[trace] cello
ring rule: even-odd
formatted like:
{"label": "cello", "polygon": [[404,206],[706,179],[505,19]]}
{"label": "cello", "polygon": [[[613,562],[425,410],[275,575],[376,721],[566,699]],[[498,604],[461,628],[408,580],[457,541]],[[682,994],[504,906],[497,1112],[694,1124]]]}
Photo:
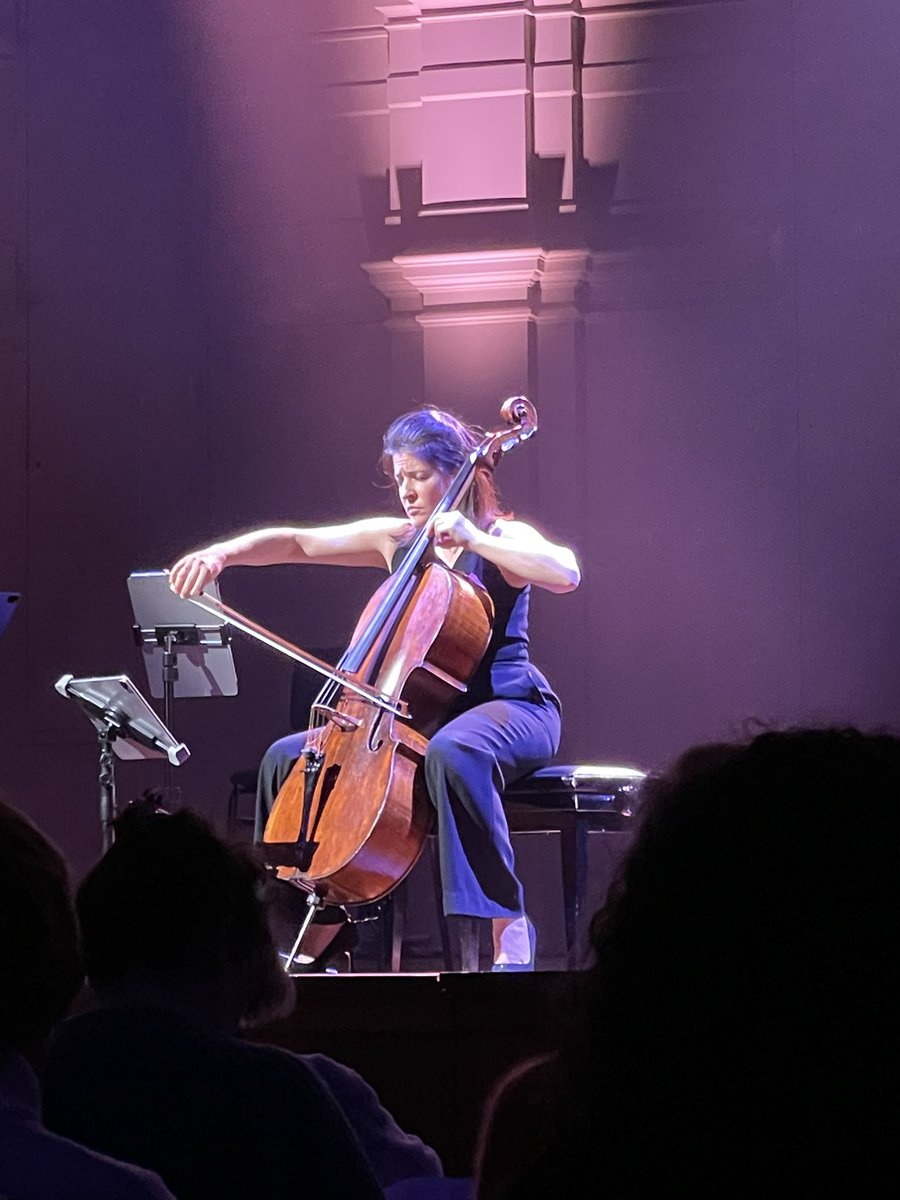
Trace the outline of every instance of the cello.
{"label": "cello", "polygon": [[309,656],[300,658],[329,679],[311,707],[309,736],[302,753],[278,793],[263,834],[263,855],[279,876],[306,890],[311,904],[347,906],[381,900],[399,884],[418,860],[434,820],[421,769],[430,736],[443,724],[451,704],[464,692],[490,642],[493,614],[492,600],[479,582],[438,561],[422,562],[430,544],[429,526],[434,517],[458,507],[479,470],[493,469],[503,454],[531,437],[537,429],[537,412],[525,397],[509,398],[500,412],[506,427],[489,432],[468,455],[435,510],[410,543],[398,568],[371,598],[337,667],[329,669]]}

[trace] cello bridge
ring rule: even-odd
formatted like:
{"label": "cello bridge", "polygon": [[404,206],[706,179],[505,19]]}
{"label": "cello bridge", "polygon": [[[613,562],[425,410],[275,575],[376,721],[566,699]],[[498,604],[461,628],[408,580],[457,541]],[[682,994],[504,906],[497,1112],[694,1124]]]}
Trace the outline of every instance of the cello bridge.
{"label": "cello bridge", "polygon": [[322,716],[333,723],[343,732],[351,732],[359,728],[362,723],[361,719],[349,715],[329,706],[321,704],[315,704],[312,708],[312,713]]}

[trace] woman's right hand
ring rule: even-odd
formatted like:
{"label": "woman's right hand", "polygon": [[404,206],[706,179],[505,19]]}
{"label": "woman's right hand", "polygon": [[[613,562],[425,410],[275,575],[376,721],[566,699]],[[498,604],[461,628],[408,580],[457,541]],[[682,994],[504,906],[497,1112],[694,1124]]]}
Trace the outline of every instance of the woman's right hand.
{"label": "woman's right hand", "polygon": [[185,598],[194,597],[200,594],[209,583],[216,579],[225,567],[225,554],[216,548],[212,547],[186,554],[169,569],[169,583],[172,590],[178,595]]}

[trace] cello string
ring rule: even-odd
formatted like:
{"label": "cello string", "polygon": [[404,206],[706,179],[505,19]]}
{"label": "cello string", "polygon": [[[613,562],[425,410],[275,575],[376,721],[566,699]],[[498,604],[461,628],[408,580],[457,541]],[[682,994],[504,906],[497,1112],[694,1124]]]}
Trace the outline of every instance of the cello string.
{"label": "cello string", "polygon": [[459,502],[473,478],[478,460],[485,453],[486,441],[468,455],[445,495],[435,507],[428,519],[415,536],[393,576],[393,581],[370,621],[347,651],[345,668],[353,673],[361,670],[366,657],[373,648],[377,639],[391,620],[396,620],[400,606],[405,603],[407,584],[430,542],[430,536],[427,532],[430,521],[437,515],[450,510]]}
{"label": "cello string", "polygon": [[[311,716],[310,728],[321,728],[327,721],[325,714],[316,706],[333,707],[336,698],[342,686],[332,679],[327,679],[314,701]],[[338,669],[344,669],[350,648],[344,652],[336,665]]]}
{"label": "cello string", "polygon": [[[519,442],[528,438],[536,427],[522,420],[520,415],[519,424],[506,431],[498,430],[488,433],[466,457],[447,491],[413,539],[394,575],[394,580],[370,621],[346,649],[337,666],[353,674],[361,671],[367,657],[374,648],[380,636],[398,620],[408,600],[407,585],[432,539],[426,530],[434,517],[455,508],[461,501],[474,479],[480,462],[490,459],[492,468],[500,456]],[[334,680],[327,680],[313,705],[334,708],[343,686]],[[313,728],[319,728],[328,721],[322,710],[314,708],[311,718]],[[511,405],[512,397],[503,408]]]}
{"label": "cello string", "polygon": [[[396,624],[405,609],[409,596],[406,586],[432,540],[427,528],[433,518],[456,507],[466,493],[473,480],[480,460],[485,459],[498,434],[489,435],[467,456],[446,492],[413,539],[396,571],[392,582],[370,621],[348,647],[338,664],[342,669],[355,674],[361,672],[367,657],[377,644],[379,637]],[[333,708],[342,686],[336,681],[328,680],[316,702]],[[328,718],[320,711],[314,715],[323,723]],[[385,651],[390,640],[389,634],[382,645]]]}

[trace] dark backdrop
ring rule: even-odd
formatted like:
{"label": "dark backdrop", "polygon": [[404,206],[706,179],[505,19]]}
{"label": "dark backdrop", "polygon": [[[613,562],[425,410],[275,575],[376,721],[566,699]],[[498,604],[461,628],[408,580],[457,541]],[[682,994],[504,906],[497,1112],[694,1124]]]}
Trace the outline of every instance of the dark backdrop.
{"label": "dark backdrop", "polygon": [[[88,722],[52,690],[57,676],[127,671],[143,687],[124,579],[132,569],[164,566],[189,547],[260,522],[335,520],[391,504],[377,486],[377,444],[386,421],[421,398],[394,392],[386,304],[359,267],[370,255],[358,180],[373,168],[339,122],[326,122],[330,61],[312,25],[325,9],[331,22],[379,24],[374,4],[56,1],[18,6],[0,2],[2,110],[0,337],[0,588],[22,589],[24,601],[0,647],[1,786],[59,841],[80,871],[99,851],[95,747]],[[567,708],[563,757],[657,765],[690,741],[733,733],[748,718],[895,724],[900,697],[895,651],[900,581],[896,552],[898,406],[898,63],[900,16],[891,0],[746,2],[720,8],[722,41],[703,48],[709,75],[698,89],[692,44],[658,32],[645,57],[662,61],[682,107],[641,98],[618,130],[617,187],[621,215],[641,213],[647,240],[609,259],[614,287],[585,309],[583,403],[571,421],[554,411],[551,379],[542,381],[542,416],[555,433],[522,450],[540,467],[509,470],[508,500],[578,548],[585,573],[576,597],[536,597],[537,658],[557,682]],[[237,699],[177,702],[174,725],[193,753],[178,777],[186,799],[222,820],[232,771],[253,765],[268,742],[288,729],[291,669],[263,650],[239,643]],[[308,646],[342,644],[378,575],[278,568],[227,576],[228,600]],[[120,799],[162,780],[156,765],[122,765]],[[687,268],[678,235],[688,224],[695,232]],[[492,421],[500,397],[485,395],[483,420]],[[609,21],[623,19],[638,4],[610,8]]]}

